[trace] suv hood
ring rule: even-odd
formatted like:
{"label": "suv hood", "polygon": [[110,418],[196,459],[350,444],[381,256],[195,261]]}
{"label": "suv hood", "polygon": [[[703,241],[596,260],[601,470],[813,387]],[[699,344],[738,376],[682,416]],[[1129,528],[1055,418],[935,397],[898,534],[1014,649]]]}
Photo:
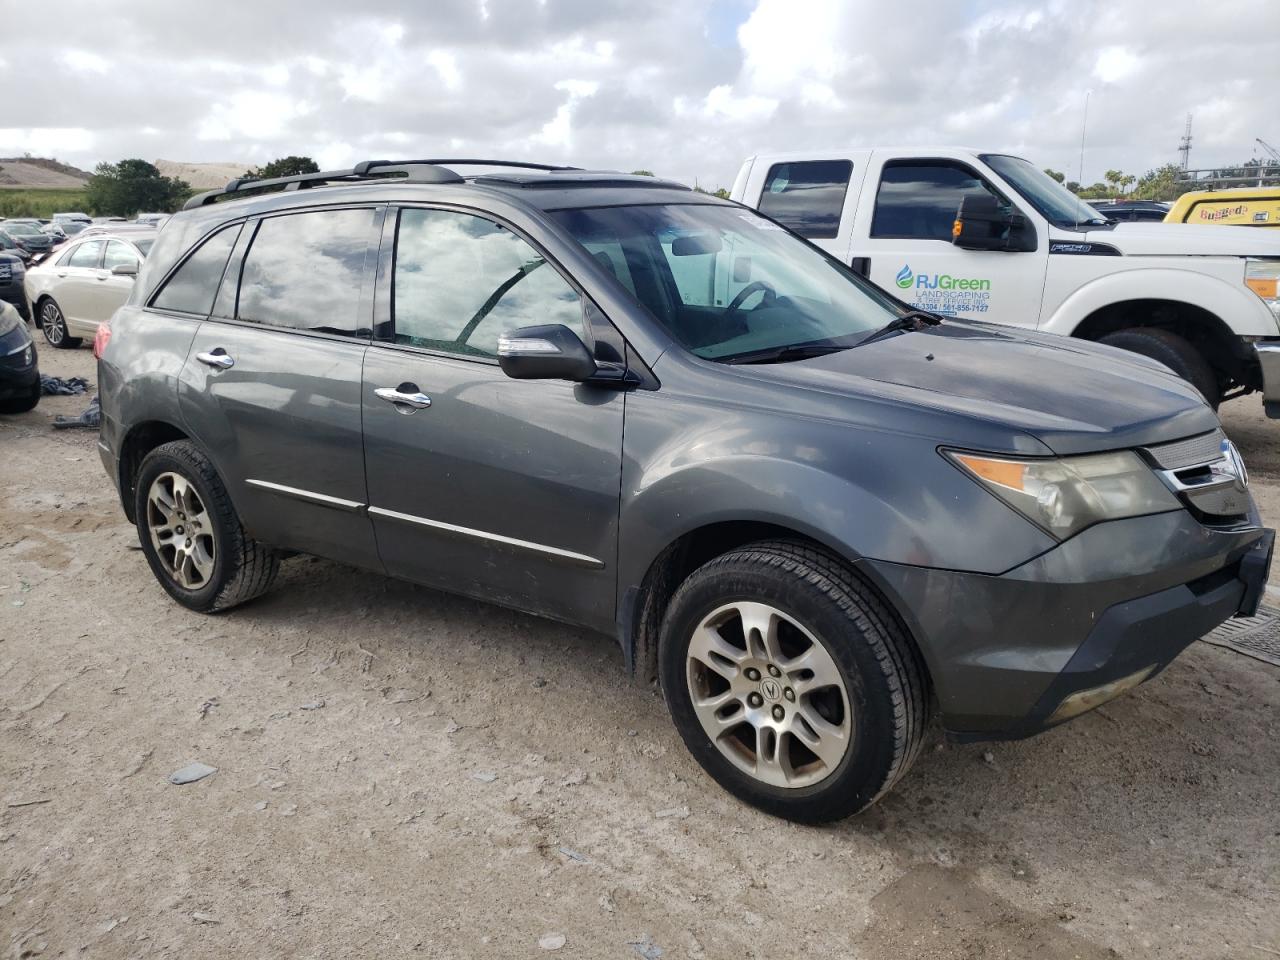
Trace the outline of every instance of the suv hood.
{"label": "suv hood", "polygon": [[[1134,221],[1117,223],[1111,228],[1088,230],[1083,241],[1111,245],[1127,255],[1250,256],[1280,257],[1280,237],[1267,230],[1244,226],[1224,226]],[[1053,238],[1079,242],[1080,234],[1064,235]]]}
{"label": "suv hood", "polygon": [[735,369],[797,388],[856,395],[872,395],[1002,426],[1015,433],[1031,435],[1058,455],[1100,452],[1179,439],[1218,428],[1219,420],[1195,388],[1156,362],[1118,349],[1055,335],[1025,333],[990,324],[950,320],[921,331],[896,334],[879,341],[824,356],[787,363],[742,366]]}

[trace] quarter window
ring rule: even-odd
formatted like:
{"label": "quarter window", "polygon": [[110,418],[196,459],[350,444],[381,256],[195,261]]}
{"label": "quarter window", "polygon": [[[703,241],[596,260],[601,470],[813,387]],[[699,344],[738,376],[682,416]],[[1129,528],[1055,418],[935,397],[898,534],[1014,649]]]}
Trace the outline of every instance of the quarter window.
{"label": "quarter window", "polygon": [[71,267],[86,268],[97,268],[100,263],[105,242],[101,240],[89,240],[79,245],[72,252],[67,264]]}
{"label": "quarter window", "polygon": [[206,316],[210,313],[215,292],[222,277],[233,245],[241,227],[236,224],[213,235],[194,251],[169,279],[152,303],[158,309]]}
{"label": "quarter window", "polygon": [[581,300],[578,294],[540,253],[514,233],[497,223],[469,214],[435,210],[409,209],[402,211],[398,227],[394,279],[394,342],[470,356],[496,357],[498,336],[520,326],[561,323],[584,337]]}
{"label": "quarter window", "polygon": [[374,216],[373,209],[309,211],[262,220],[246,255],[240,280],[237,319],[286,328],[350,336],[370,336],[368,318],[360,316],[360,298],[364,275],[364,264]]}
{"label": "quarter window", "polygon": [[760,211],[805,237],[816,239],[831,239],[837,236],[853,164],[845,159],[774,164],[768,173],[758,207]]}
{"label": "quarter window", "polygon": [[953,225],[962,199],[969,195],[991,195],[1000,203],[1007,202],[992,190],[976,174],[953,164],[938,162],[886,166],[882,174],[876,201],[871,232],[872,237],[951,240]]}

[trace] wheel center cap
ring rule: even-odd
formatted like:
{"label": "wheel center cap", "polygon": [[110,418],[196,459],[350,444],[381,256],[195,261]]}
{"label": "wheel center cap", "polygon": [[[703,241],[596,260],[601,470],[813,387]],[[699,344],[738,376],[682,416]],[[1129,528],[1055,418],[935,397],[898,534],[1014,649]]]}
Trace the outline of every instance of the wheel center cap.
{"label": "wheel center cap", "polygon": [[767,677],[760,682],[760,691],[765,700],[771,702],[775,702],[782,698],[782,687],[779,681],[771,677]]}

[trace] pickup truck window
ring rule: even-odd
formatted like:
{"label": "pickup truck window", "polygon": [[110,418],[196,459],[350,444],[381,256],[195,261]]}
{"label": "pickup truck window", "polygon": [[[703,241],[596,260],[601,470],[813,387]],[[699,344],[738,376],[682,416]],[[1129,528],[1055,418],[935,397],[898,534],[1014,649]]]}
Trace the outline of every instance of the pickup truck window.
{"label": "pickup truck window", "polygon": [[1067,228],[1086,226],[1105,226],[1109,221],[1096,210],[1037,167],[1024,159],[1006,155],[987,154],[980,158],[1019,192],[1039,213],[1056,226]]}
{"label": "pickup truck window", "polygon": [[960,203],[965,196],[975,194],[989,194],[1002,203],[1006,202],[980,178],[962,166],[944,161],[927,161],[885,165],[877,195],[870,236],[880,238],[931,239],[951,242],[953,226]]}
{"label": "pickup truck window", "polygon": [[716,204],[671,204],[554,211],[550,214],[589,252],[606,247],[625,259],[626,274],[635,286],[627,288],[680,345],[704,359],[736,362],[789,348],[840,349],[853,345],[900,314],[901,307],[845,267],[769,221],[738,207]]}
{"label": "pickup truck window", "polygon": [[849,160],[824,160],[774,164],[769,170],[758,205],[760,212],[775,219],[804,237],[816,239],[836,238],[853,165]]}

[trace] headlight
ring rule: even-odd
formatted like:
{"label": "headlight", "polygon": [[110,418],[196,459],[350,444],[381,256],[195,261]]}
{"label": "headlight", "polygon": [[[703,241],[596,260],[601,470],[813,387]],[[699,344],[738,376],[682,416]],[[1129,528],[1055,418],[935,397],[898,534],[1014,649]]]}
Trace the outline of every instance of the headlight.
{"label": "headlight", "polygon": [[1129,451],[1055,459],[1017,459],[989,456],[946,450],[947,456],[986,488],[1060,541],[1097,522],[1179,509],[1181,503],[1136,454]]}
{"label": "headlight", "polygon": [[1280,321],[1280,296],[1277,289],[1280,282],[1280,258],[1271,259],[1246,259],[1245,284],[1264,301],[1275,317]]}

